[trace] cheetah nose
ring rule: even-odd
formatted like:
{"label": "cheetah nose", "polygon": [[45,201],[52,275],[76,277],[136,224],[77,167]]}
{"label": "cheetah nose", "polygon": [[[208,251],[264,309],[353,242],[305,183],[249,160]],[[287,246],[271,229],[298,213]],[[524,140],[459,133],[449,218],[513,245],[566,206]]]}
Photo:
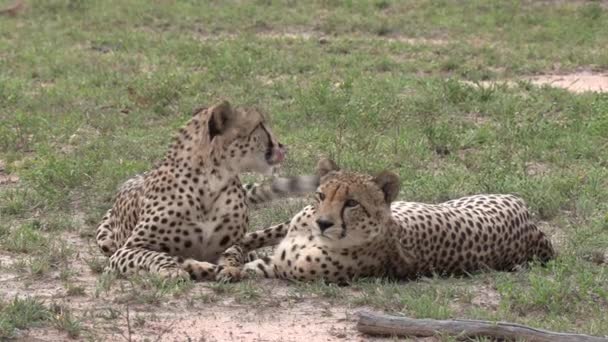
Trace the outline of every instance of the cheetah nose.
{"label": "cheetah nose", "polygon": [[316,222],[322,232],[324,232],[324,231],[332,226],[333,226],[333,222],[323,219],[317,219]]}

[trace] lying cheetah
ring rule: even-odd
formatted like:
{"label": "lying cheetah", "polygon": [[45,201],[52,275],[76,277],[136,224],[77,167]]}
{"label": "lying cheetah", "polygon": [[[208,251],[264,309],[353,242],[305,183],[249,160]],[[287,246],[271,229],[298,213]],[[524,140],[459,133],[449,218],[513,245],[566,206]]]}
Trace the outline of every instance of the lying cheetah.
{"label": "lying cheetah", "polygon": [[356,277],[385,276],[401,279],[409,279],[434,273],[445,274],[461,274],[485,269],[508,270],[534,259],[545,262],[554,257],[554,251],[548,238],[530,220],[526,206],[520,198],[510,195],[479,195],[462,198],[435,205],[411,202],[394,201],[399,193],[399,177],[386,171],[374,177],[367,175],[339,170],[332,161],[326,159],[319,162],[318,173],[322,177],[315,204],[306,207],[290,221],[249,235],[271,235],[270,240],[278,241],[277,236],[285,235],[272,256],[247,263],[243,269],[246,273],[295,280],[311,280],[321,278],[329,282],[346,283]]}
{"label": "lying cheetah", "polygon": [[[248,228],[248,204],[264,201],[280,196],[313,191],[319,183],[316,177],[303,177],[288,179],[277,179],[271,184],[260,186],[242,186],[238,174],[247,171],[266,173],[283,160],[285,155],[284,147],[275,138],[267,126],[263,115],[256,110],[234,109],[225,101],[210,108],[199,109],[190,121],[180,131],[165,157],[155,168],[124,183],[119,191],[113,206],[103,218],[97,229],[97,244],[105,255],[110,257],[109,270],[125,274],[147,271],[154,272],[166,277],[190,277],[197,280],[229,277],[234,270],[231,266],[241,262],[239,245]],[[257,243],[250,238],[247,243]],[[225,251],[234,244],[235,248]]]}

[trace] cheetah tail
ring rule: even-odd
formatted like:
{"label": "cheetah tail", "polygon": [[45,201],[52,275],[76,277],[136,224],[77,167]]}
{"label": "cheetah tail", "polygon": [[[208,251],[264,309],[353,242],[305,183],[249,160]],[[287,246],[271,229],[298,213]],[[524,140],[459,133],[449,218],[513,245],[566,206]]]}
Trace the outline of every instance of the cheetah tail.
{"label": "cheetah tail", "polygon": [[531,250],[533,255],[532,256],[538,259],[542,264],[546,264],[549,260],[554,259],[557,255],[552,243],[548,236],[534,225],[533,224],[533,228],[536,229],[536,236],[533,240],[535,244]]}
{"label": "cheetah tail", "polygon": [[288,197],[301,197],[308,193],[314,192],[319,185],[319,176],[307,176],[279,177],[273,178],[271,182],[262,184],[252,183],[243,185],[246,195],[247,200],[250,205],[257,205],[275,200],[276,199]]}

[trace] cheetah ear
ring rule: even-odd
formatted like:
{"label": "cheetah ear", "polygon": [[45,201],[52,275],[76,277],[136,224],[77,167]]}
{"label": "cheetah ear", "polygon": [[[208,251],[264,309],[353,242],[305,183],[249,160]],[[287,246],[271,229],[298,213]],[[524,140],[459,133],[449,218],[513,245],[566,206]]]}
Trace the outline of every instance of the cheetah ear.
{"label": "cheetah ear", "polygon": [[233,122],[236,114],[231,107],[230,103],[224,100],[209,109],[210,113],[208,123],[209,141],[213,140],[213,138],[226,132]]}
{"label": "cheetah ear", "polygon": [[336,163],[332,160],[328,158],[322,158],[318,161],[316,169],[317,176],[322,177],[328,174],[328,173],[332,171],[336,171],[340,170]]}
{"label": "cheetah ear", "polygon": [[389,171],[383,171],[376,176],[372,181],[377,184],[384,194],[384,197],[387,204],[389,204],[395,200],[398,195],[400,187],[400,182],[399,177],[395,174]]}
{"label": "cheetah ear", "polygon": [[200,114],[204,112],[208,109],[208,107],[202,106],[194,109],[192,113],[192,116],[195,117]]}

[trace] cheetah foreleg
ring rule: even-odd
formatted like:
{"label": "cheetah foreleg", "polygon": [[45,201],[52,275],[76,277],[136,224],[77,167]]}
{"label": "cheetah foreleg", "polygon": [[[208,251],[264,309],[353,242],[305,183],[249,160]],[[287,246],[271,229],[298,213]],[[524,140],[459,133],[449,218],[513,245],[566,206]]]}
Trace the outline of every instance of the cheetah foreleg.
{"label": "cheetah foreleg", "polygon": [[115,253],[118,248],[111,226],[112,212],[110,208],[103,217],[101,222],[98,226],[96,232],[96,240],[97,244],[104,254],[109,257]]}
{"label": "cheetah foreleg", "polygon": [[240,244],[245,251],[253,251],[260,248],[274,246],[278,245],[281,241],[286,235],[289,229],[290,221],[286,221],[286,222],[279,224],[260,230],[251,232],[246,234],[243,238]]}
{"label": "cheetah foreleg", "polygon": [[242,278],[258,277],[269,278],[278,278],[276,271],[276,268],[273,263],[271,258],[266,257],[246,263],[243,267],[242,272]]}

